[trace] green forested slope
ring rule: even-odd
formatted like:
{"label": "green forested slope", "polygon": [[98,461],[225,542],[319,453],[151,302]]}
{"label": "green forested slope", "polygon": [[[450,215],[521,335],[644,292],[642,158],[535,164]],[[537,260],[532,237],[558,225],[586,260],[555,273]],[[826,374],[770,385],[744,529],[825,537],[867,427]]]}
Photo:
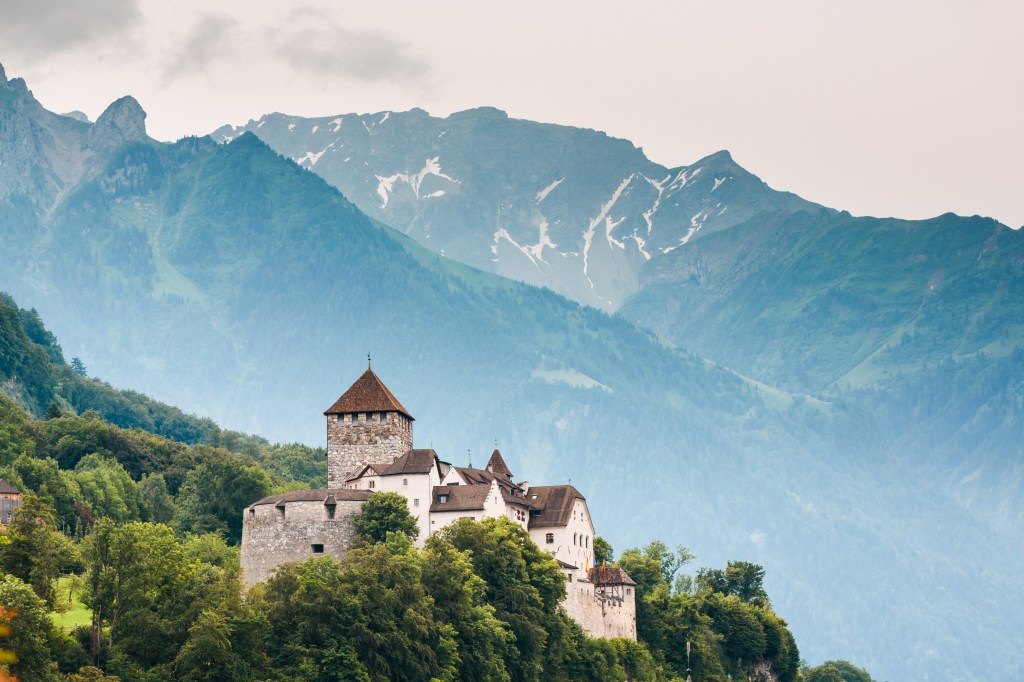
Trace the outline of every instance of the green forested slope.
{"label": "green forested slope", "polygon": [[[939,484],[950,477],[949,467],[918,468],[900,463],[871,411],[852,402],[799,399],[753,383],[696,356],[674,350],[632,324],[536,289],[471,270],[423,250],[405,237],[367,218],[318,178],[276,155],[251,135],[221,146],[200,138],[163,146],[138,135],[137,109],[122,101],[114,118],[136,133],[101,156],[73,185],[54,195],[15,190],[0,202],[17,209],[0,226],[13,254],[0,262],[0,284],[24,306],[36,308],[58,333],[67,357],[80,357],[94,375],[216,419],[223,426],[319,445],[323,438],[322,410],[363,370],[366,352],[373,352],[374,367],[416,417],[416,442],[459,464],[499,441],[517,475],[542,483],[571,481],[586,492],[599,531],[621,546],[646,540],[634,536],[641,523],[650,535],[687,542],[709,564],[747,557],[767,566],[771,591],[810,657],[849,656],[877,670],[944,670],[944,660],[931,643],[962,640],[975,668],[1002,677],[1016,663],[989,653],[1019,649],[1019,614],[1008,606],[1021,589],[1013,580],[1021,558],[1008,549],[1008,527]],[[152,408],[126,411],[124,426],[139,426]],[[951,607],[971,629],[963,634],[948,624]],[[998,567],[984,581],[973,579],[978,564]],[[184,439],[204,442],[202,422]],[[34,396],[31,409],[45,412],[47,399]],[[90,391],[83,390],[75,409],[86,409]],[[1019,499],[1007,498],[1007,514],[1019,508]],[[931,597],[945,593],[957,606]],[[0,117],[26,115],[6,108]]]}

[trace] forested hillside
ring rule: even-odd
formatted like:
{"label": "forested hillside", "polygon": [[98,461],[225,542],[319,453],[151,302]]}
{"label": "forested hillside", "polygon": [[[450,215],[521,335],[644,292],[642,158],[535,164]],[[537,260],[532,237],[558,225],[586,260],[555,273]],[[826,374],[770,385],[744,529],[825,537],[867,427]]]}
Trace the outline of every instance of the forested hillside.
{"label": "forested hillside", "polygon": [[[0,632],[1,668],[34,682],[154,682],[158,680],[476,680],[678,680],[686,674],[691,659],[682,656],[679,641],[693,641],[693,680],[717,682],[729,675],[769,674],[781,682],[815,678],[816,670],[800,671],[798,646],[786,623],[771,610],[760,566],[738,562],[723,570],[701,569],[695,578],[679,571],[693,558],[685,549],[672,553],[660,542],[624,552],[620,564],[638,578],[640,642],[590,639],[558,606],[564,594],[563,573],[554,560],[530,542],[522,528],[503,519],[465,520],[432,537],[420,552],[400,532],[371,537],[339,562],[323,557],[283,567],[275,577],[243,596],[237,546],[243,507],[258,498],[307,482],[296,477],[314,458],[323,477],[323,454],[296,446],[270,446],[250,437],[221,432],[211,423],[85,377],[64,364],[61,349],[33,311],[20,310],[6,297],[0,299],[4,385],[22,404],[0,393],[0,476],[26,495],[9,527],[0,532],[0,623],[11,628]],[[117,415],[173,416],[178,432],[225,442],[232,448],[183,443],[140,429],[123,429],[100,417],[112,404]],[[44,419],[36,419],[24,409],[48,401]],[[615,561],[611,547],[601,542],[602,560]],[[71,394],[84,414],[69,408]]]}
{"label": "forested hillside", "polygon": [[[0,227],[7,257],[0,261],[0,283],[24,308],[36,308],[58,334],[67,357],[78,357],[89,373],[212,418],[224,427],[317,446],[323,444],[323,411],[362,370],[369,351],[376,370],[416,418],[416,441],[458,465],[499,443],[517,476],[538,483],[571,482],[586,493],[599,532],[619,546],[639,545],[638,524],[670,543],[687,542],[708,565],[739,558],[765,565],[770,592],[810,660],[847,655],[892,678],[904,670],[938,675],[947,668],[944,651],[957,646],[978,676],[1006,677],[1018,662],[999,654],[1020,649],[1017,573],[1022,562],[1016,540],[1020,499],[1004,495],[997,514],[946,484],[985,463],[983,451],[957,461],[903,458],[886,422],[869,403],[795,396],[757,383],[671,345],[630,322],[447,260],[369,218],[319,178],[273,152],[250,134],[221,146],[204,137],[165,145],[146,137],[142,108],[128,97],[117,102],[94,124],[66,123],[37,104],[22,82],[0,83],[0,150],[34,159],[0,168]],[[125,427],[195,429],[190,442],[217,444],[210,426],[111,396],[110,414],[121,404]],[[97,384],[65,385],[60,369],[50,391],[80,411]],[[24,389],[37,381],[16,379],[10,391],[40,415],[51,401]],[[310,468],[274,471],[282,485],[314,476]],[[975,579],[978,565],[989,567],[984,581]]]}

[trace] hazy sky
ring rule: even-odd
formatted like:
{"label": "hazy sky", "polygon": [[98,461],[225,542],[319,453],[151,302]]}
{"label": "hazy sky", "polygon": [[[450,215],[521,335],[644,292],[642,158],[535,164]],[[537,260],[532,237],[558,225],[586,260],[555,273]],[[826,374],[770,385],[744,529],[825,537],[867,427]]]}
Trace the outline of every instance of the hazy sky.
{"label": "hazy sky", "polygon": [[147,109],[150,135],[167,141],[277,111],[308,116],[423,108],[438,116],[480,105],[498,106],[514,117],[594,128],[634,141],[657,163],[683,166],[721,148],[773,186],[852,213],[920,218],[947,212],[990,215],[1016,228],[1024,222],[1024,2],[987,0],[899,2],[681,0],[674,2],[539,1],[321,2],[97,0],[0,0],[0,60],[10,77],[23,76],[43,104],[56,111],[83,110],[93,119],[115,98],[130,93]]}

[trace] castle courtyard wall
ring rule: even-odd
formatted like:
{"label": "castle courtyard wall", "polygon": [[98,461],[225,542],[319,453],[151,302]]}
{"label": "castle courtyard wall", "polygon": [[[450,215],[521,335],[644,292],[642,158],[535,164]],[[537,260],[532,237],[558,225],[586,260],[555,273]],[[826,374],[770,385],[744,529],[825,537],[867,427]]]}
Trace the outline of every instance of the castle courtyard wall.
{"label": "castle courtyard wall", "polygon": [[254,505],[244,510],[241,550],[241,562],[245,584],[250,585],[269,579],[274,569],[285,562],[302,561],[314,555],[313,544],[323,545],[324,553],[340,560],[354,544],[355,534],[352,520],[361,512],[362,502],[337,500],[333,519],[328,518],[327,510],[323,501],[288,501],[282,506],[271,504]]}

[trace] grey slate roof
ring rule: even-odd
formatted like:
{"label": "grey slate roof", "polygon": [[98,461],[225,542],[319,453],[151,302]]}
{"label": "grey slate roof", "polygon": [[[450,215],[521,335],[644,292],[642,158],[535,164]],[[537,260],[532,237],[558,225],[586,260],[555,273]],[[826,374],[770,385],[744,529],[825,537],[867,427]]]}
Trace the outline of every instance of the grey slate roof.
{"label": "grey slate roof", "polygon": [[4,480],[0,478],[0,494],[20,494],[20,491],[13,487],[11,484]]}
{"label": "grey slate roof", "polygon": [[249,507],[265,505],[282,505],[292,502],[320,502],[327,503],[331,501],[365,501],[372,491],[364,490],[338,489],[318,489],[316,490],[300,490],[266,497],[253,503]]}

